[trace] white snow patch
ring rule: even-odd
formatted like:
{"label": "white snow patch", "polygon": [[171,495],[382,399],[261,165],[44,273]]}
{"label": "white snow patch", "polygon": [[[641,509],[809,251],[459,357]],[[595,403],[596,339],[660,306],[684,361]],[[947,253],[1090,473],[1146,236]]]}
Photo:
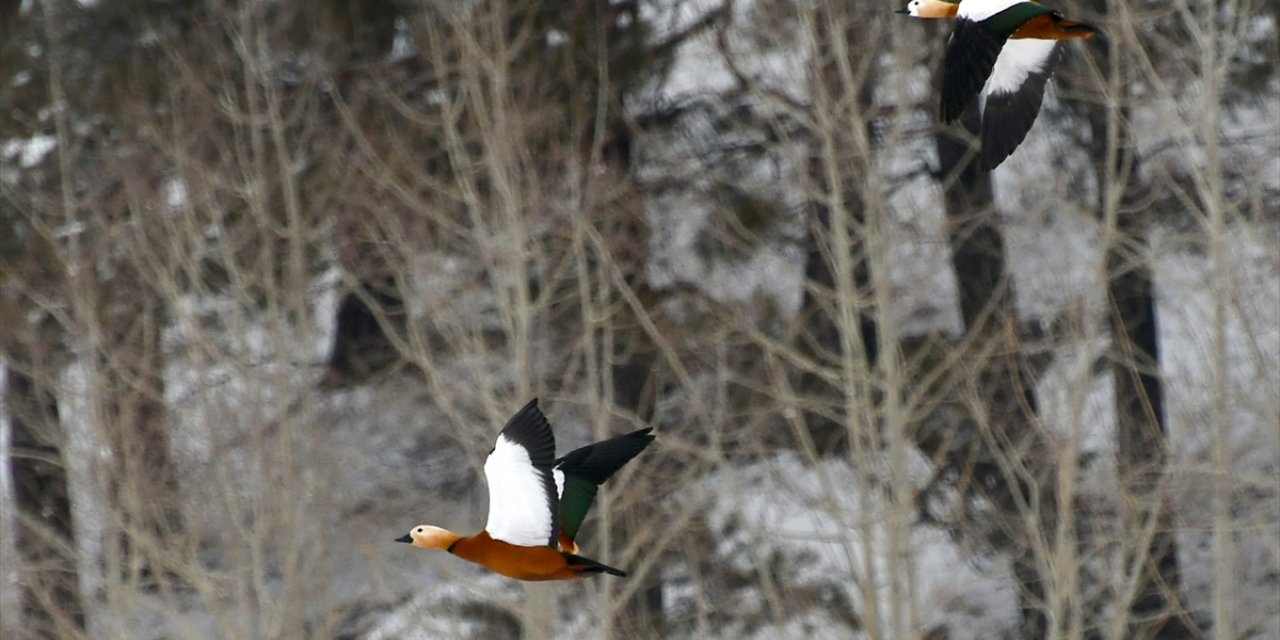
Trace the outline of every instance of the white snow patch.
{"label": "white snow patch", "polygon": [[548,47],[556,48],[563,45],[568,42],[569,39],[568,34],[561,30],[555,29],[550,29],[545,35],[545,41]]}
{"label": "white snow patch", "polygon": [[[766,2],[725,2],[721,0],[666,0],[662,2],[642,4],[640,15],[643,22],[653,26],[652,42],[661,42],[711,14],[727,7],[731,13],[722,34],[712,28],[681,44],[668,75],[652,92],[677,100],[690,95],[702,95],[728,92],[737,86],[734,68],[748,76],[752,82],[787,95],[799,101],[806,101],[805,83],[808,77],[807,65],[812,47],[797,30],[782,32],[777,21],[760,19],[757,13],[769,10]],[[770,24],[767,30],[760,25]]]}
{"label": "white snow patch", "polygon": [[[891,296],[891,313],[899,336],[919,335],[935,330],[957,335],[963,330],[958,301],[958,291],[955,271],[951,267],[951,252],[946,232],[945,205],[940,187],[928,174],[919,171],[923,164],[936,162],[936,147],[930,137],[914,136],[881,150],[877,155],[876,171],[883,176],[885,183],[898,185],[887,196],[883,212],[885,223],[880,226],[881,236],[877,241],[886,246]],[[902,181],[911,171],[917,171],[915,177]]]}
{"label": "white snow patch", "polygon": [[16,158],[20,167],[24,169],[29,169],[41,163],[44,159],[57,145],[57,138],[51,134],[37,134],[25,140],[15,139],[6,141],[0,147],[0,158],[7,160]]}
{"label": "white snow patch", "polygon": [[392,45],[389,55],[389,60],[393,61],[406,59],[416,54],[416,46],[412,37],[408,22],[402,17],[397,17],[394,26],[394,33]]}
{"label": "white snow patch", "polygon": [[185,180],[177,178],[173,178],[166,181],[164,185],[165,200],[169,208],[176,213],[186,208],[189,201],[189,190]]}
{"label": "white snow patch", "polygon": [[[1227,269],[1229,290],[1219,292],[1213,281],[1214,266],[1207,256],[1169,248],[1178,244],[1176,237],[1156,235],[1153,251],[1166,408],[1174,469],[1171,486],[1178,523],[1179,561],[1188,606],[1194,614],[1211,620],[1216,554],[1211,539],[1217,526],[1213,511],[1214,487],[1225,481],[1231,489],[1230,535],[1234,549],[1232,583],[1236,629],[1253,629],[1249,638],[1280,638],[1280,607],[1276,606],[1280,580],[1280,494],[1275,478],[1280,474],[1280,249],[1280,224],[1232,226],[1227,239],[1231,249],[1220,268]],[[1228,468],[1220,469],[1213,463],[1216,429],[1224,420],[1227,430]],[[1215,347],[1216,296],[1223,295],[1222,352]],[[1225,398],[1218,398],[1215,359],[1223,358]]]}
{"label": "white snow patch", "polygon": [[[520,621],[520,598],[522,590],[517,583],[493,574],[479,574],[468,571],[468,575],[442,576],[431,579],[422,579],[409,600],[378,620],[362,637],[366,640],[434,640],[438,638],[466,638],[491,637],[506,630],[484,623],[484,618],[501,617],[504,613]],[[475,607],[482,607],[492,612],[489,616],[478,615]],[[444,558],[458,563],[454,558]]]}
{"label": "white snow patch", "polygon": [[[713,550],[721,564],[748,573],[762,566],[761,560],[781,553],[790,572],[778,578],[788,582],[776,588],[805,587],[822,592],[821,585],[831,585],[845,593],[843,598],[857,609],[863,607],[859,582],[867,580],[872,565],[880,582],[872,588],[878,589],[882,620],[888,617],[891,595],[888,576],[889,532],[882,527],[886,517],[877,493],[860,490],[863,481],[847,462],[828,460],[809,463],[790,451],[738,468],[727,467],[693,483],[705,492],[696,499],[706,501],[706,518],[719,545]],[[921,613],[919,635],[943,625],[952,638],[989,638],[1012,632],[1018,627],[1017,599],[1008,570],[1001,562],[984,562],[954,544],[945,530],[917,525],[911,529],[911,542],[906,545],[912,558],[917,589],[915,605]],[[763,637],[784,637],[793,628],[808,628],[803,621],[817,610],[788,609],[787,621],[755,631]],[[847,623],[826,619],[817,627],[842,638],[858,630],[849,628]],[[735,604],[749,610],[767,608],[767,603],[745,601]],[[738,629],[722,629],[715,637],[737,637]],[[672,603],[678,608],[696,608],[696,603]],[[853,619],[862,618],[865,612],[853,611]],[[872,530],[861,529],[862,523],[871,523]],[[866,557],[863,550],[869,547],[873,556]]]}

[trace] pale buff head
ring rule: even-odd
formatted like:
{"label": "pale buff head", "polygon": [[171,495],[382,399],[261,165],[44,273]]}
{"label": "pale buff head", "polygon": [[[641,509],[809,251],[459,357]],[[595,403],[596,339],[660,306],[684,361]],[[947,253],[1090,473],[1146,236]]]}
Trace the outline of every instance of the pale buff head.
{"label": "pale buff head", "polygon": [[409,543],[416,547],[441,549],[446,550],[462,536],[439,527],[428,525],[420,525],[413,528],[410,532],[395,541]]}
{"label": "pale buff head", "polygon": [[896,12],[920,18],[950,18],[956,16],[959,6],[959,1],[953,2],[945,0],[911,0],[905,8]]}

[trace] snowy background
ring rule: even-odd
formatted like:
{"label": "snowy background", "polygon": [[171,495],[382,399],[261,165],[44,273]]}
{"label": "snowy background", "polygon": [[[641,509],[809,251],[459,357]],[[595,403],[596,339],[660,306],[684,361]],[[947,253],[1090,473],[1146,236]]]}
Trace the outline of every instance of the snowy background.
{"label": "snowy background", "polygon": [[[0,473],[0,636],[115,638],[1018,638],[1026,635],[1013,549],[985,534],[1009,516],[903,435],[929,411],[886,404],[883,396],[931,387],[889,368],[806,349],[800,328],[816,307],[848,336],[839,308],[875,316],[895,342],[936,341],[958,353],[965,342],[935,138],[933,81],[946,30],[891,14],[893,3],[658,1],[439,7],[431,3],[369,3],[366,13],[265,6],[198,8],[104,0],[96,3],[18,3],[3,14],[2,244]],[[1115,392],[1108,360],[1104,203],[1115,175],[1096,171],[1088,102],[1122,101],[1144,188],[1118,215],[1141,216],[1143,235],[1122,240],[1154,282],[1169,461],[1160,493],[1177,546],[1182,620],[1203,637],[1280,638],[1280,14],[1248,2],[1063,5],[1106,28],[1122,72],[1092,44],[1072,42],[1028,140],[991,177],[998,220],[1019,320],[1059,327],[1034,393],[1064,482],[1081,529],[1040,549],[1056,637],[1128,637],[1123,598],[1130,587],[1134,512],[1117,466]],[[480,466],[505,418],[535,394],[555,427],[560,453],[624,430],[654,425],[658,442],[607,486],[584,530],[584,554],[632,571],[629,578],[524,586],[447,556],[391,542],[425,521],[469,534],[482,527],[487,503]],[[24,555],[18,466],[35,451],[14,444],[19,420],[34,425],[66,476],[72,536],[52,560]],[[814,203],[839,212],[819,175],[835,175],[855,194],[844,253],[868,260],[873,294],[817,305],[811,260],[845,264],[829,250],[838,234],[814,224]],[[125,481],[132,421],[145,421],[158,406],[172,493],[127,495],[155,479]],[[55,574],[74,575],[86,620],[40,628],[28,598]],[[816,445],[805,434],[814,415],[832,416],[869,447]],[[57,408],[43,424],[18,413],[19,377],[47,388]],[[182,515],[179,529],[157,534],[130,519],[151,497]],[[344,309],[356,298],[377,318],[343,357]],[[836,377],[844,395],[823,400],[802,382],[805,375]],[[848,70],[832,62],[831,33],[848,34]],[[939,358],[938,376],[963,378],[971,365]],[[982,406],[983,398],[937,398],[921,404]],[[835,130],[849,146],[823,144]]]}

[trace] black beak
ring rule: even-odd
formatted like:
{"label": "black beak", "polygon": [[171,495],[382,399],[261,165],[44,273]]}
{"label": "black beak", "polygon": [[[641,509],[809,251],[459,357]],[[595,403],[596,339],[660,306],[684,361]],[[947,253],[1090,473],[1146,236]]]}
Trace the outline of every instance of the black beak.
{"label": "black beak", "polygon": [[394,540],[395,542],[410,543],[412,542],[412,537],[408,534],[406,534],[401,537]]}
{"label": "black beak", "polygon": [[909,11],[906,7],[901,9],[895,10],[894,13],[900,14],[904,14],[909,15]]}

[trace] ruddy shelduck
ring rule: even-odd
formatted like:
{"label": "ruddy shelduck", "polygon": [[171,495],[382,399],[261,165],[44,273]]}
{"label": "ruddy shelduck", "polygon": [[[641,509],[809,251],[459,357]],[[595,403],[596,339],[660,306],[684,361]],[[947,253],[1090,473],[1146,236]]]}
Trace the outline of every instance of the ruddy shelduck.
{"label": "ruddy shelduck", "polygon": [[626,577],[623,571],[578,555],[575,539],[600,485],[655,440],[647,428],[578,449],[555,460],[555,440],[549,424],[533,399],[507,422],[483,466],[489,492],[488,520],[483,532],[467,537],[436,526],[421,524],[395,540],[423,548],[440,549],[513,579],[534,581],[571,579],[601,573]]}
{"label": "ruddy shelduck", "polygon": [[1038,115],[1048,80],[1059,59],[1058,40],[1088,38],[1100,33],[1096,27],[1082,22],[1067,20],[1059,13],[1035,2],[1023,0],[911,0],[901,13],[920,18],[956,18],[956,24],[949,38],[943,61],[940,115],[945,124],[957,120],[977,97],[981,118],[982,167],[989,170],[1001,164],[1023,141]]}

